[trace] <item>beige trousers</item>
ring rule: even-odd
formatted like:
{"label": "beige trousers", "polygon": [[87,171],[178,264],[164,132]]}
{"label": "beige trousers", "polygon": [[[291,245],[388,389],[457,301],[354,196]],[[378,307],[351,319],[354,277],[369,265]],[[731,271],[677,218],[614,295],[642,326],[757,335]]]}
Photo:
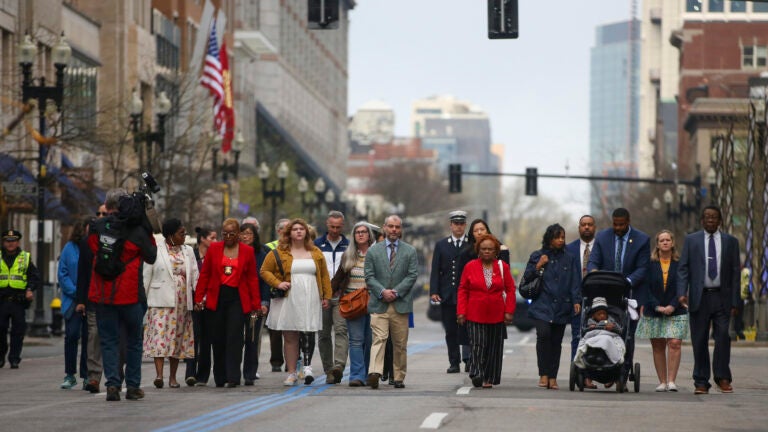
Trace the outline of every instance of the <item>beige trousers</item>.
{"label": "beige trousers", "polygon": [[401,314],[396,311],[393,304],[390,303],[386,312],[371,314],[372,343],[370,359],[369,372],[374,373],[382,374],[387,340],[391,334],[393,347],[393,366],[394,374],[393,379],[396,381],[404,381],[407,370],[407,347],[409,327],[409,314]]}

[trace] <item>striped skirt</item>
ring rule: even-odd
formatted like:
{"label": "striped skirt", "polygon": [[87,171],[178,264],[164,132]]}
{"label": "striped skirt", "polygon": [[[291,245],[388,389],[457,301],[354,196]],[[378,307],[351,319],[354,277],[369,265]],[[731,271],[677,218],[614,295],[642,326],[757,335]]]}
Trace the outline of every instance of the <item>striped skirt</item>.
{"label": "striped skirt", "polygon": [[486,324],[467,321],[467,332],[471,348],[470,367],[469,377],[482,376],[484,381],[496,385],[500,383],[504,345],[504,339],[506,332],[506,328],[503,322],[494,324]]}
{"label": "striped skirt", "polygon": [[638,324],[637,330],[635,336],[636,339],[643,338],[655,338],[688,339],[689,335],[689,318],[688,314],[675,315],[657,317],[649,316],[643,316]]}

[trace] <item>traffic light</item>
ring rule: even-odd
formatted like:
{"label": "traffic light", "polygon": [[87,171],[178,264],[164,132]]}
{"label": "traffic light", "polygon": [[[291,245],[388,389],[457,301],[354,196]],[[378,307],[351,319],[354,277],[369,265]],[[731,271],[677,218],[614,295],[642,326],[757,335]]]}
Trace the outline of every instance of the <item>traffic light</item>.
{"label": "traffic light", "polygon": [[449,164],[449,193],[461,193],[462,191],[461,177],[462,169],[461,164]]}
{"label": "traffic light", "polygon": [[530,196],[537,196],[537,179],[538,175],[537,172],[537,168],[526,168],[525,183],[525,195]]}
{"label": "traffic light", "polygon": [[335,29],[339,28],[339,0],[308,0],[308,28],[311,29],[321,30],[326,29]]}
{"label": "traffic light", "polygon": [[518,22],[518,0],[488,0],[488,39],[517,39],[519,34]]}

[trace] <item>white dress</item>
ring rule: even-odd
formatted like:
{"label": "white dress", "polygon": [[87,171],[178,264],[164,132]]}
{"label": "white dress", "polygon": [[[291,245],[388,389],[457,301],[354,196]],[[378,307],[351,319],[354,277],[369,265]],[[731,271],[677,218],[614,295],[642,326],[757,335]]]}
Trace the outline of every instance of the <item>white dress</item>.
{"label": "white dress", "polygon": [[322,330],[322,306],[316,279],[316,268],[313,259],[294,259],[291,268],[291,286],[288,296],[284,298],[272,299],[270,311],[267,320],[267,327],[274,330],[287,330],[311,332]]}

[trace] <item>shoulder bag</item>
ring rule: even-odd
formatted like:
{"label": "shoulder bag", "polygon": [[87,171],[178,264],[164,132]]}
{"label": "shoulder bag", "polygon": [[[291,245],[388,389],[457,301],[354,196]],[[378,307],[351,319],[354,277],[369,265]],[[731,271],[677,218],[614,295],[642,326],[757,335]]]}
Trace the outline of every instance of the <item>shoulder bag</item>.
{"label": "shoulder bag", "polygon": [[343,295],[339,299],[339,312],[342,317],[349,320],[357,319],[367,313],[367,307],[369,300],[369,294],[367,288],[364,287]]}
{"label": "shoulder bag", "polygon": [[[270,287],[270,298],[282,298],[287,296],[289,290],[282,290],[275,287]],[[283,269],[282,262],[276,249],[272,249],[271,251],[274,255],[275,260],[279,271],[283,279],[285,279],[285,274]]]}
{"label": "shoulder bag", "polygon": [[527,279],[523,278],[519,291],[522,297],[530,300],[534,300],[540,295],[543,281],[543,277],[544,267],[537,271],[531,279]]}

